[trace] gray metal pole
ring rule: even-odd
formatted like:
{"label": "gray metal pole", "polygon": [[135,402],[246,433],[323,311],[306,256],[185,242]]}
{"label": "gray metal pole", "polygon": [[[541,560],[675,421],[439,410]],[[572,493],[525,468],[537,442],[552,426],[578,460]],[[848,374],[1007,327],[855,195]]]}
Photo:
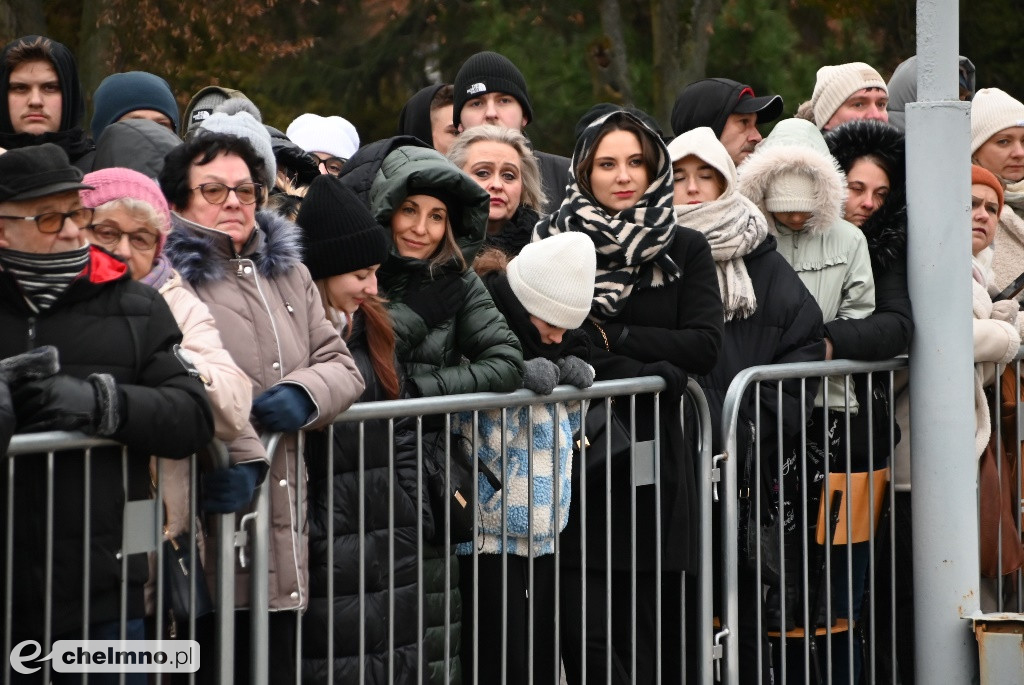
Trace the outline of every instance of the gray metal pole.
{"label": "gray metal pole", "polygon": [[977,649],[966,617],[979,612],[979,573],[976,495],[977,461],[974,454],[973,355],[970,273],[969,160],[970,121],[968,104],[958,102],[958,5],[956,0],[917,0],[918,103],[907,106],[907,185],[909,220],[908,278],[916,328],[910,354],[912,435],[912,491],[916,681],[924,683],[977,683]]}

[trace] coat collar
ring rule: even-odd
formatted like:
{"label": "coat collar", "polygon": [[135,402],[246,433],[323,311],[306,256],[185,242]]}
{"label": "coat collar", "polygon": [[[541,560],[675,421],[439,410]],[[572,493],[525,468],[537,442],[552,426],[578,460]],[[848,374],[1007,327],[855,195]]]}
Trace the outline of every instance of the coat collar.
{"label": "coat collar", "polygon": [[165,246],[165,252],[184,280],[194,287],[221,280],[229,268],[229,261],[236,259],[248,259],[253,261],[258,273],[266,278],[277,278],[301,263],[300,230],[295,224],[272,212],[261,211],[256,214],[256,227],[248,241],[237,254],[228,234],[202,226],[183,218],[178,213],[172,213],[172,229]]}

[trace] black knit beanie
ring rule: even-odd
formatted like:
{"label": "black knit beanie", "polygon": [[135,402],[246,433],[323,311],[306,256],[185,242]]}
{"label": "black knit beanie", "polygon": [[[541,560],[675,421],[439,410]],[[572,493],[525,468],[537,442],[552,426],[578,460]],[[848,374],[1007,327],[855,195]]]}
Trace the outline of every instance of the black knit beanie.
{"label": "black knit beanie", "polygon": [[514,97],[519,103],[528,122],[532,122],[534,118],[532,112],[525,80],[518,68],[507,58],[497,53],[486,51],[472,55],[461,67],[454,81],[454,101],[453,122],[455,126],[459,126],[462,108],[468,100],[492,92],[505,93]]}
{"label": "black knit beanie", "polygon": [[310,185],[296,220],[303,233],[303,261],[314,280],[360,270],[383,262],[389,253],[386,233],[373,217],[368,209],[349,188],[332,175],[320,175]]}

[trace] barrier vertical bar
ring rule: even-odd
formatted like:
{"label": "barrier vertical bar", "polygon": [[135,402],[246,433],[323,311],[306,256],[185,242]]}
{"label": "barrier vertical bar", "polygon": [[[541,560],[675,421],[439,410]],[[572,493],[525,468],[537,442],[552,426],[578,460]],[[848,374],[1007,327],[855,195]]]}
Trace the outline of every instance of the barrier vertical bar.
{"label": "barrier vertical bar", "polygon": [[[918,103],[907,104],[908,287],[915,309],[916,330],[911,346],[911,413],[914,418],[911,462],[914,577],[915,659],[917,682],[971,682],[977,677],[975,641],[964,618],[980,612],[977,512],[973,487],[949,488],[950,483],[971,484],[977,481],[977,466],[973,451],[974,425],[971,314],[969,212],[969,105],[958,101],[958,38],[959,6],[955,0],[919,0],[917,7]],[[956,278],[957,287],[950,287],[949,276]]]}

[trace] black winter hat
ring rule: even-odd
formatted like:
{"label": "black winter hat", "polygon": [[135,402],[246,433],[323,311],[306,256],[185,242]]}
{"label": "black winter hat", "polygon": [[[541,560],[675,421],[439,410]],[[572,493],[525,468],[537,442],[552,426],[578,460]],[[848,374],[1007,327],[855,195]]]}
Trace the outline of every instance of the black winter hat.
{"label": "black winter hat", "polygon": [[383,262],[388,254],[387,236],[381,225],[374,219],[369,210],[348,187],[332,175],[320,175],[310,185],[295,221],[303,231],[304,261],[314,281],[359,270]]}
{"label": "black winter hat", "polygon": [[92,186],[81,183],[83,176],[82,171],[70,164],[68,157],[63,149],[51,142],[36,146],[28,146],[7,151],[0,155],[0,202],[28,200],[73,190],[92,189]]}
{"label": "black winter hat", "polygon": [[757,97],[750,86],[725,78],[708,78],[689,84],[678,96],[672,110],[671,121],[674,134],[679,135],[697,127],[706,126],[712,129],[716,137],[720,137],[730,114],[757,114],[757,124],[770,122],[782,115],[783,99],[777,95]]}
{"label": "black winter hat", "polygon": [[490,92],[505,93],[514,97],[519,103],[528,122],[534,121],[525,80],[518,68],[507,58],[497,53],[485,51],[473,55],[462,65],[454,81],[454,101],[453,122],[455,126],[459,126],[462,108],[468,100]]}

